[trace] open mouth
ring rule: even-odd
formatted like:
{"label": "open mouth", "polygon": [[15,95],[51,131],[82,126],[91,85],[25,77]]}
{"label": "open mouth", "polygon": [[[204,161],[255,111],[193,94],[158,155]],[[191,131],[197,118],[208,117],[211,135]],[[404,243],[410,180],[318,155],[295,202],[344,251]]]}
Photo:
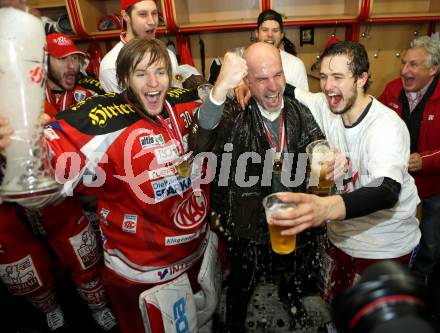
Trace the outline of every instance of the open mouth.
{"label": "open mouth", "polygon": [[330,106],[333,108],[337,106],[341,101],[342,99],[342,95],[331,92],[332,93],[327,93],[327,98],[328,96]]}
{"label": "open mouth", "polygon": [[152,91],[154,92],[150,92],[144,93],[144,96],[146,100],[149,104],[155,104],[160,102],[160,95],[161,97],[160,91]]}
{"label": "open mouth", "polygon": [[268,105],[273,106],[274,106],[278,105],[279,101],[279,95],[277,92],[276,94],[268,95],[265,96],[265,99]]}
{"label": "open mouth", "polygon": [[67,86],[71,86],[75,84],[76,76],[76,75],[72,73],[70,74],[65,74],[64,77],[65,82]]}
{"label": "open mouth", "polygon": [[413,84],[415,80],[414,77],[403,77],[404,84],[407,86],[411,85]]}
{"label": "open mouth", "polygon": [[155,29],[153,28],[154,29],[145,30],[145,33],[148,35],[154,35],[155,33]]}

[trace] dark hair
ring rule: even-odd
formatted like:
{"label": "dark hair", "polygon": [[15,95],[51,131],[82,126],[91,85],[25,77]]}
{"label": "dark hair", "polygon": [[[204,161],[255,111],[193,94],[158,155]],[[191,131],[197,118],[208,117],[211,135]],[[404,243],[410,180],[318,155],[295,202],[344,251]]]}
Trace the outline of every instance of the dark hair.
{"label": "dark hair", "polygon": [[123,90],[128,81],[130,75],[148,52],[150,55],[148,66],[150,66],[156,62],[163,61],[165,67],[170,80],[172,80],[172,69],[168,51],[164,44],[159,40],[148,37],[136,37],[131,40],[125,45],[122,48],[116,60],[116,75],[119,87]]}
{"label": "dark hair", "polygon": [[134,5],[133,5],[129,7],[125,10],[125,11],[127,15],[131,18],[132,10],[133,12]]}
{"label": "dark hair", "polygon": [[283,23],[282,16],[277,12],[271,9],[269,9],[260,13],[257,20],[257,28],[258,30],[262,23],[268,20],[272,20],[277,21],[282,32],[283,30]]}
{"label": "dark hair", "polygon": [[285,51],[295,56],[297,55],[296,48],[294,44],[286,37],[284,36],[282,40],[283,45],[284,47],[284,51]]}
{"label": "dark hair", "polygon": [[368,55],[364,46],[358,42],[354,41],[340,41],[333,44],[326,48],[321,56],[321,62],[324,58],[339,55],[346,55],[349,59],[348,65],[353,76],[356,80],[365,72],[367,73],[368,79],[363,88],[365,93],[366,92],[371,83],[370,79],[369,70],[369,62]]}

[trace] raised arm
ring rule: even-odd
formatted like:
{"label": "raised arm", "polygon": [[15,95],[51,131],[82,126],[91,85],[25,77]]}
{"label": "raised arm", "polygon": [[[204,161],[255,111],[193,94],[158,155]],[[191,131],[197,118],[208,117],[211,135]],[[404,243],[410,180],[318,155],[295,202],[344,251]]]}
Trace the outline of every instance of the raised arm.
{"label": "raised arm", "polygon": [[242,81],[243,77],[247,75],[247,66],[245,61],[240,57],[232,53],[225,53],[222,67],[216,82],[208,98],[200,107],[196,115],[190,131],[189,142],[190,149],[195,152],[208,151],[212,149],[216,139],[213,129],[217,129],[225,110],[225,103],[229,89],[233,89]]}

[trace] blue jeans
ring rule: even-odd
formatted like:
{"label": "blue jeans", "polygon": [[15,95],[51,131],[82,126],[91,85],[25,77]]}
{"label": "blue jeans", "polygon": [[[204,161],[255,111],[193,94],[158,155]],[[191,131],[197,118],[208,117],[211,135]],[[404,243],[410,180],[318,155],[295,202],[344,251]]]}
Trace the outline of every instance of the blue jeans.
{"label": "blue jeans", "polygon": [[418,248],[419,246],[413,265],[413,269],[419,273],[425,275],[432,273],[437,263],[440,263],[440,195],[436,195],[428,198],[422,199],[422,218],[420,226],[422,236]]}

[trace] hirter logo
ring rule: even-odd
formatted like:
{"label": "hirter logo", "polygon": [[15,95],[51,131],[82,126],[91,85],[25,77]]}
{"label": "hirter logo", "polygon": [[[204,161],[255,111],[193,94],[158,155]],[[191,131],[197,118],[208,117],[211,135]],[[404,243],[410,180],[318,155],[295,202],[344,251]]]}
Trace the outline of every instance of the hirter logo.
{"label": "hirter logo", "polygon": [[193,192],[177,207],[176,212],[174,216],[174,221],[177,226],[182,229],[190,229],[195,227],[203,222],[206,216],[207,212],[207,200],[205,195],[203,191],[199,191],[197,194]]}

